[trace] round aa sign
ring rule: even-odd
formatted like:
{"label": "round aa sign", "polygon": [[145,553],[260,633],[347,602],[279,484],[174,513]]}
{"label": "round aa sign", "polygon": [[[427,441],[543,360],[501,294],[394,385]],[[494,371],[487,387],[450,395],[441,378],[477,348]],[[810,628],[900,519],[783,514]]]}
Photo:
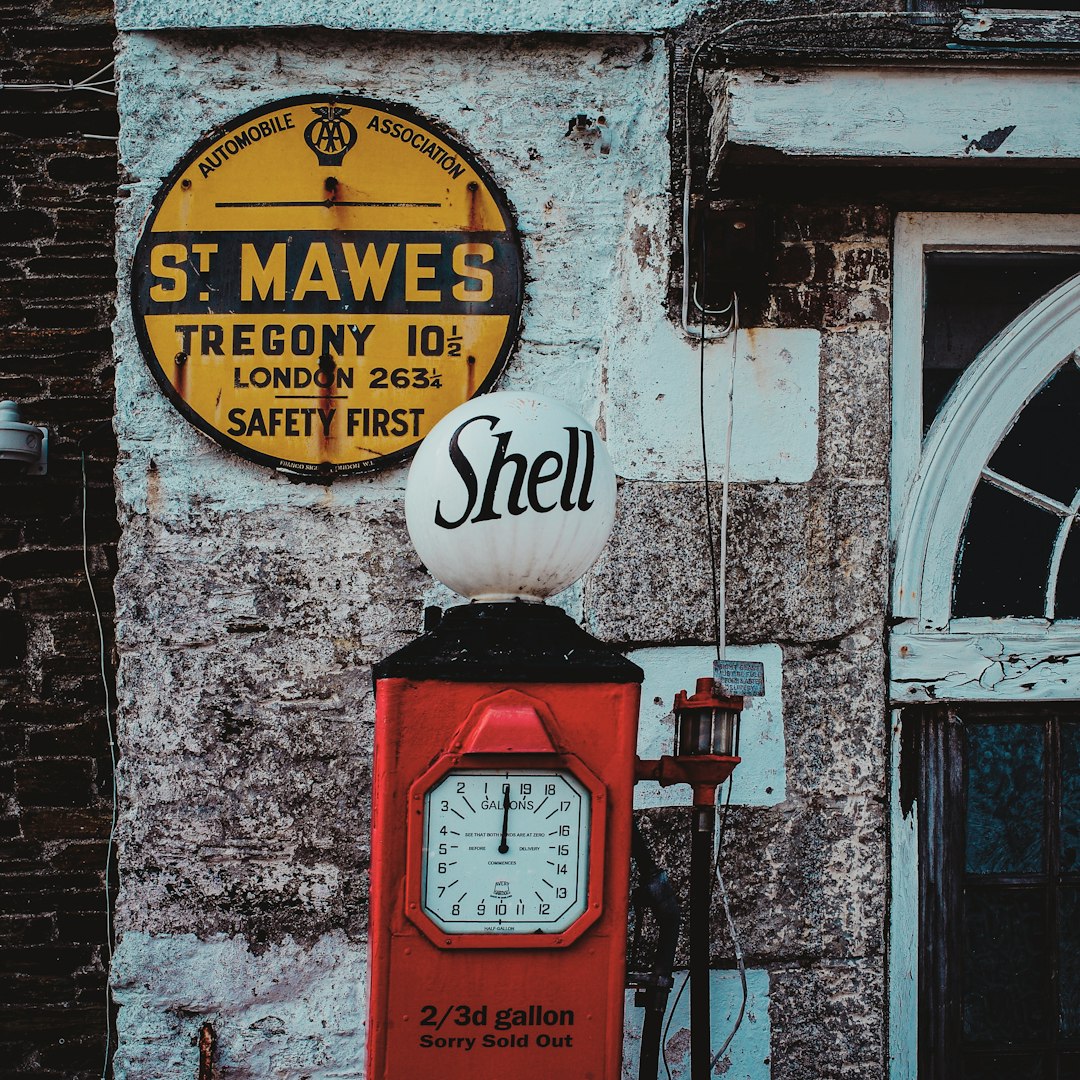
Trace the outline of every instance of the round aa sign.
{"label": "round aa sign", "polygon": [[198,142],[175,168],[156,196],[132,262],[132,308],[136,332],[151,372],[173,404],[198,429],[241,457],[318,482],[383,467],[408,457],[443,415],[494,384],[516,339],[522,298],[522,258],[512,215],[503,194],[470,152],[435,124],[407,107],[344,94],[281,99],[244,115]]}
{"label": "round aa sign", "polygon": [[468,402],[441,419],[421,446],[408,474],[405,503],[407,525],[416,550],[432,574],[456,592],[476,601],[541,600],[570,586],[592,565],[605,545],[615,520],[616,478],[605,446],[589,423],[559,401],[529,393],[498,392]]}

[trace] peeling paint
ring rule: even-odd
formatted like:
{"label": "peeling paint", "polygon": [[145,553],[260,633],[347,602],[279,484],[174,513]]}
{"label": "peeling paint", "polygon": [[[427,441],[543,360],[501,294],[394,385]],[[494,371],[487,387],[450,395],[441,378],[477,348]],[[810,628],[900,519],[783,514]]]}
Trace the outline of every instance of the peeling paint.
{"label": "peeling paint", "polygon": [[961,136],[967,143],[964,153],[969,153],[973,150],[978,150],[987,153],[992,153],[998,150],[1005,141],[1016,129],[1016,124],[990,130],[980,138],[969,140],[967,135]]}
{"label": "peeling paint", "polygon": [[1080,695],[1080,637],[1068,628],[1048,630],[1040,637],[1021,620],[1002,620],[1014,624],[1011,632],[963,632],[963,620],[954,622],[952,632],[944,634],[906,634],[899,630],[892,638],[891,691],[893,701],[908,703],[937,700],[1046,700]]}

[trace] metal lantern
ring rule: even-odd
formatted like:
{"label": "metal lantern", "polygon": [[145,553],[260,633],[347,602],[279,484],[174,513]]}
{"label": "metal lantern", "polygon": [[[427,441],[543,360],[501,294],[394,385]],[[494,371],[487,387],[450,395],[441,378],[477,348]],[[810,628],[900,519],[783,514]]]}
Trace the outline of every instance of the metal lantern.
{"label": "metal lantern", "polygon": [[706,755],[737,757],[739,748],[739,721],[744,702],[742,696],[728,697],[719,695],[712,677],[703,677],[696,680],[696,692],[691,696],[680,690],[675,699],[675,757]]}

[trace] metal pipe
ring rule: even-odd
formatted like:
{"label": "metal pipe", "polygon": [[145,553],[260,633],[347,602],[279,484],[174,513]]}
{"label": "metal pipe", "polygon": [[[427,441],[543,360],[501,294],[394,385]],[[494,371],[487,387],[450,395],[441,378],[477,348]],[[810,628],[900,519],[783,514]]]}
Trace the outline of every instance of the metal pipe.
{"label": "metal pipe", "polygon": [[711,1052],[710,958],[710,905],[713,874],[713,829],[714,811],[712,806],[695,805],[691,846],[689,933],[690,1019],[691,1080],[709,1080]]}
{"label": "metal pipe", "polygon": [[639,1059],[639,1080],[657,1080],[659,1068],[663,1024],[673,978],[673,972],[681,915],[680,906],[666,874],[655,862],[636,823],[632,821],[632,853],[641,882],[636,895],[653,912],[657,922],[658,933],[652,968],[648,975],[648,985],[639,985],[638,1000],[644,1009]]}

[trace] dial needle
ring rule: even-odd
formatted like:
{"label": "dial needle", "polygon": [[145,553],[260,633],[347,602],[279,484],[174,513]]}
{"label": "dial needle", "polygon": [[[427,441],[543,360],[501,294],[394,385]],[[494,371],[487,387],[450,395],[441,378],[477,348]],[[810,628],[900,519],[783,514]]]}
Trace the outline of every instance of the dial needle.
{"label": "dial needle", "polygon": [[500,844],[498,850],[500,854],[505,854],[509,851],[507,840],[508,819],[510,807],[510,797],[508,789],[504,790],[503,813],[502,827]]}

